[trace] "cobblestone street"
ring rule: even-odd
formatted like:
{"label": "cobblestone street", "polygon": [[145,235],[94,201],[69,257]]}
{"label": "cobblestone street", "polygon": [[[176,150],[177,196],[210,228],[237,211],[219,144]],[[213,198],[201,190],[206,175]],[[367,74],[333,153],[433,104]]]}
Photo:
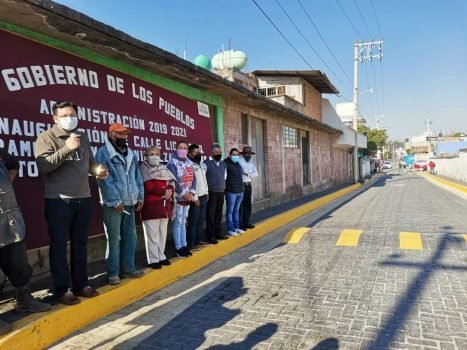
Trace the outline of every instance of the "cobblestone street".
{"label": "cobblestone street", "polygon": [[[238,349],[467,349],[467,253],[466,249],[467,221],[467,201],[432,184],[416,174],[404,175],[393,174],[384,177],[373,186],[348,202],[343,203],[318,220],[317,213],[311,214],[192,275],[83,329],[51,348],[53,349]],[[298,227],[311,228],[296,245],[280,243],[287,232]]]}

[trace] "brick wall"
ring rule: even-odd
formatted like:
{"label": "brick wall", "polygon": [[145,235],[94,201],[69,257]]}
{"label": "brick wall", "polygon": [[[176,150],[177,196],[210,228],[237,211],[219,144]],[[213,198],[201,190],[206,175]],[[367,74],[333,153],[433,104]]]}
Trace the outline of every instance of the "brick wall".
{"label": "brick wall", "polygon": [[304,107],[303,114],[310,116],[317,120],[322,121],[322,100],[321,93],[308,83],[303,81],[304,91]]}
{"label": "brick wall", "polygon": [[[337,157],[338,163],[342,163],[342,152],[333,149],[333,136],[325,132],[312,129],[304,124],[293,121],[284,114],[278,112],[274,113],[266,112],[260,108],[249,107],[225,98],[224,117],[224,138],[226,154],[231,147],[240,147],[242,140],[241,117],[242,113],[264,121],[264,146],[265,156],[266,190],[267,200],[259,202],[254,204],[254,211],[299,197],[304,194],[316,192],[333,186],[333,157]],[[284,125],[297,129],[300,137],[300,129],[309,131],[311,147],[310,156],[312,170],[311,185],[302,188],[302,161],[301,148],[285,148],[282,152],[282,134]],[[283,162],[285,171],[285,178],[283,174]],[[339,169],[339,177],[342,176]],[[322,105],[318,102],[317,107]]]}

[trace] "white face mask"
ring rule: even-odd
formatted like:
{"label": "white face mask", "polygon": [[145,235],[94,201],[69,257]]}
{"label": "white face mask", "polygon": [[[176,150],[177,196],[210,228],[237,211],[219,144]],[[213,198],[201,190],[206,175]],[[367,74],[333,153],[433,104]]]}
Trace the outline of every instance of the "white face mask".
{"label": "white face mask", "polygon": [[152,156],[148,156],[147,159],[148,163],[153,166],[156,166],[160,164],[161,158],[157,155],[150,155]]}
{"label": "white face mask", "polygon": [[78,118],[75,116],[67,116],[65,117],[60,117],[59,120],[59,125],[63,130],[70,131],[75,130],[78,124]]}

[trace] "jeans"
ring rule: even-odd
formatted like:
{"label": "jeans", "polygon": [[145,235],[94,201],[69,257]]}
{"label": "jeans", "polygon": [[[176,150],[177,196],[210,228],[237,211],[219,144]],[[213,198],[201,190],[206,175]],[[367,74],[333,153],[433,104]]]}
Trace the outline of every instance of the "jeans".
{"label": "jeans", "polygon": [[239,212],[240,216],[240,226],[241,228],[245,228],[246,226],[251,224],[250,221],[251,214],[252,210],[252,188],[251,183],[244,183],[244,187],[245,187],[243,196],[243,200],[242,200]]}
{"label": "jeans", "polygon": [[70,286],[70,271],[67,260],[67,244],[68,236],[70,239],[70,252],[71,280],[74,291],[78,291],[88,285],[87,264],[87,248],[88,230],[93,210],[91,198],[71,199],[47,199],[45,201],[45,216],[48,223],[48,230],[50,238],[49,255],[49,260],[51,272],[55,286],[55,295],[60,296],[66,292]]}
{"label": "jeans", "polygon": [[188,218],[188,243],[192,246],[198,245],[203,239],[203,232],[205,221],[206,216],[207,200],[208,195],[204,195],[199,197],[200,205],[198,208],[193,202],[190,206]]}
{"label": "jeans", "polygon": [[228,231],[234,231],[240,228],[239,215],[239,208],[242,201],[243,196],[243,192],[237,193],[229,192],[225,192],[226,200],[227,204],[226,215],[227,225]]}
{"label": "jeans", "polygon": [[129,215],[123,212],[119,212],[113,208],[104,205],[103,209],[104,227],[107,240],[106,255],[106,260],[107,270],[109,277],[116,276],[123,273],[132,273],[136,270],[134,261],[135,259],[136,241],[137,241],[135,221],[135,212],[133,206],[124,206],[124,210],[129,213]]}
{"label": "jeans", "polygon": [[26,286],[29,282],[32,276],[32,267],[29,265],[25,243],[23,239],[22,241],[12,243],[0,248],[0,267],[15,288],[21,288]]}
{"label": "jeans", "polygon": [[190,207],[189,205],[182,206],[184,205],[175,204],[175,212],[176,210],[175,218],[173,224],[173,237],[176,250],[178,250],[183,247],[187,247],[186,232],[186,221]]}

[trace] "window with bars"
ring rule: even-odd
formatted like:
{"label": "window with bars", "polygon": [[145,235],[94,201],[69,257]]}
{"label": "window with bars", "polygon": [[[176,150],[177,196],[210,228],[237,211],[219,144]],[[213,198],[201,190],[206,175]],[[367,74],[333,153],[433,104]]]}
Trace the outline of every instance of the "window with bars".
{"label": "window with bars", "polygon": [[283,128],[283,143],[284,147],[293,148],[297,148],[299,147],[298,138],[298,133],[296,128],[289,127],[284,125]]}

